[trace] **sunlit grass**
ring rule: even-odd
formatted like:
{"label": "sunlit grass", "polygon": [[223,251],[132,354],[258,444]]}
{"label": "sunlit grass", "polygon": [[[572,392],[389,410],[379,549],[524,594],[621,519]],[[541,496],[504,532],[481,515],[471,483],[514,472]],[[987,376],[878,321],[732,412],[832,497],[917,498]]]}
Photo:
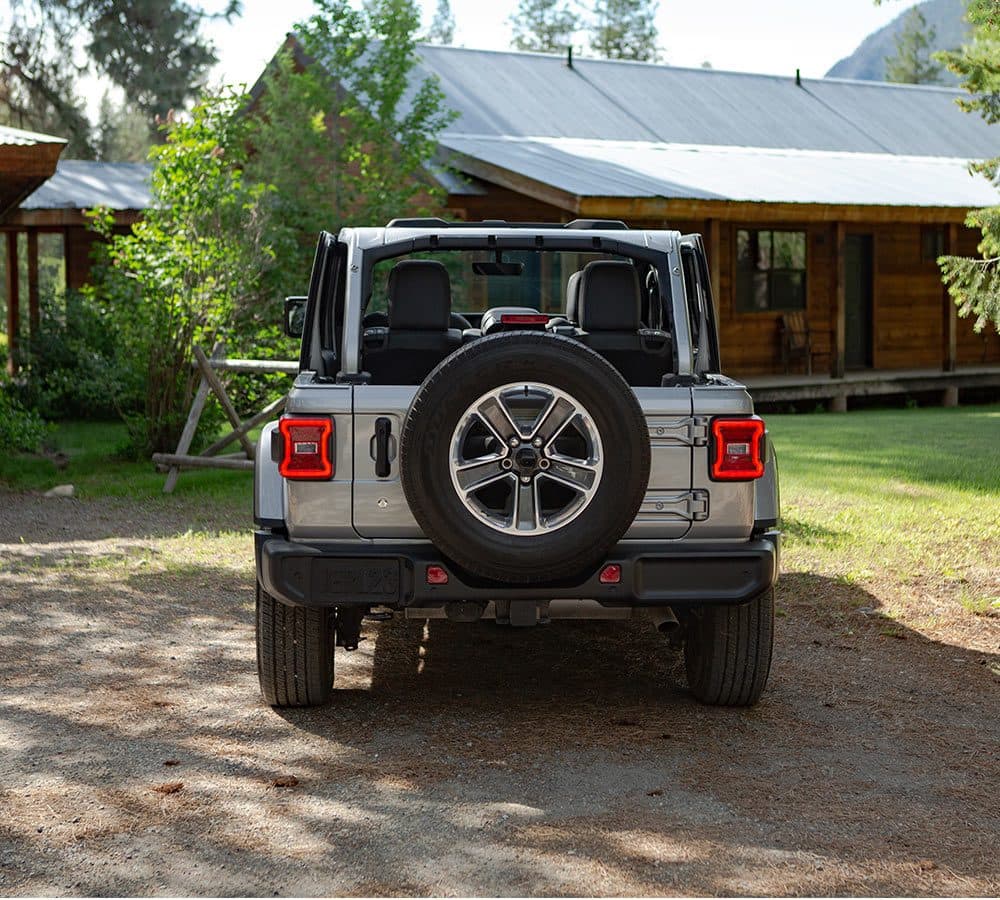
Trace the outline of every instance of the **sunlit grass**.
{"label": "sunlit grass", "polygon": [[949,599],[980,615],[989,614],[997,594],[1000,565],[1000,409],[996,405],[950,409],[874,410],[847,414],[777,415],[765,416],[778,455],[786,542],[782,567],[787,572],[809,572],[868,590],[886,607],[919,605]]}

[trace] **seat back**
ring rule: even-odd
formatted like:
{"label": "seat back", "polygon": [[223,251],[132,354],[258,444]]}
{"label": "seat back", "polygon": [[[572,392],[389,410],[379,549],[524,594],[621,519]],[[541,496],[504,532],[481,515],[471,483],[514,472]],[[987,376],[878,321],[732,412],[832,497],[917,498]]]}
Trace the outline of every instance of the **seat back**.
{"label": "seat back", "polygon": [[579,339],[614,365],[631,386],[658,386],[664,373],[668,370],[671,358],[671,345],[668,333],[642,328],[640,320],[640,289],[635,268],[628,262],[600,260],[589,263],[579,274],[573,311],[579,328]]}
{"label": "seat back", "polygon": [[402,260],[393,267],[388,278],[388,325],[365,329],[363,338],[364,366],[376,384],[419,384],[442,360],[462,345],[462,331],[450,327],[451,309],[450,282],[447,270],[440,262],[425,260]]}

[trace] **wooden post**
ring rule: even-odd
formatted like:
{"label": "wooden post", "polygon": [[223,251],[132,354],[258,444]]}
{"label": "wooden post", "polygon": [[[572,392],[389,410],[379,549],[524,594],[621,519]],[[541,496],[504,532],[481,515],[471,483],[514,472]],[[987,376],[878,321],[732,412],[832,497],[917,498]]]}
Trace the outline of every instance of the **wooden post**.
{"label": "wooden post", "polygon": [[[174,456],[183,456],[187,454],[194,437],[198,423],[210,390],[209,384],[203,375],[198,388],[194,400],[176,450]],[[172,465],[169,470],[163,489],[163,493],[172,493],[176,485],[180,470],[178,466]],[[215,344],[212,353],[212,358],[223,358],[224,344],[220,341]]]}
{"label": "wooden post", "polygon": [[8,353],[7,370],[10,375],[15,375],[18,369],[17,362],[19,346],[20,312],[18,257],[17,239],[18,232],[9,230],[6,235],[6,254],[7,333],[8,345]]}
{"label": "wooden post", "polygon": [[[953,299],[944,287],[943,292],[944,303],[943,318],[943,356],[942,367],[945,372],[955,371],[957,367],[957,308]],[[948,226],[946,245],[946,253],[953,255],[958,255],[958,225],[953,223]],[[957,394],[955,399],[957,404]]]}
{"label": "wooden post", "polygon": [[[211,367],[208,359],[200,347],[195,346],[193,352],[199,368],[205,381],[216,395],[222,407],[234,430],[238,433],[242,423],[225,390],[223,385]],[[253,460],[255,455],[255,449],[252,443],[245,434],[238,434],[238,438],[249,460]]]}
{"label": "wooden post", "polygon": [[832,256],[834,315],[834,347],[832,355],[831,376],[835,378],[843,378],[846,370],[846,284],[845,261],[846,227],[843,222],[837,222],[834,228],[834,238]]}
{"label": "wooden post", "polygon": [[29,321],[31,338],[36,339],[40,325],[39,284],[38,232],[30,229],[27,233],[27,264]]}

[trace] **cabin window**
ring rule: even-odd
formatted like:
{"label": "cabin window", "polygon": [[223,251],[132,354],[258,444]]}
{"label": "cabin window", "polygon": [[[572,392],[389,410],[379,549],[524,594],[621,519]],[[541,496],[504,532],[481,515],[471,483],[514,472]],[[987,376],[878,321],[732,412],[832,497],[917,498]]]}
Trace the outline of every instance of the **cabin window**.
{"label": "cabin window", "polygon": [[737,231],[736,305],[739,312],[799,310],[806,308],[806,233],[797,231],[757,230],[741,229]]}
{"label": "cabin window", "polygon": [[935,226],[924,226],[921,231],[921,258],[924,263],[935,263],[939,257],[945,254],[945,231],[943,227]]}

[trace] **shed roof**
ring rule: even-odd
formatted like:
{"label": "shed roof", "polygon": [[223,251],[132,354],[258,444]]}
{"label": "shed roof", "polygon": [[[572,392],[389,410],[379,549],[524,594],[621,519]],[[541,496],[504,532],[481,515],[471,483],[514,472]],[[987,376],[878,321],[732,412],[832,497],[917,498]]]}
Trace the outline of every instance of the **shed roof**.
{"label": "shed roof", "polygon": [[18,129],[0,124],[0,146],[34,146],[40,144],[54,144],[63,145],[67,143],[65,139],[50,135]]}
{"label": "shed roof", "polygon": [[72,160],[60,160],[51,178],[20,204],[22,210],[65,209],[88,209],[101,206],[114,210],[144,210],[151,204],[150,185],[151,164],[146,163],[119,163]]}

